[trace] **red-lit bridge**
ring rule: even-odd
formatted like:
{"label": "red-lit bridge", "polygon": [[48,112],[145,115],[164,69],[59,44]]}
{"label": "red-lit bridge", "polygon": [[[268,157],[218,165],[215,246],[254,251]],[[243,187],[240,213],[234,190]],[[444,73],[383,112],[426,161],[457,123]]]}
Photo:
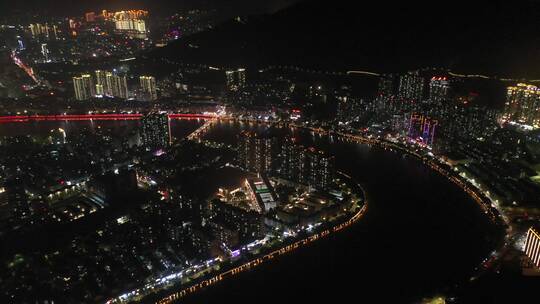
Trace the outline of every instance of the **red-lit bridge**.
{"label": "red-lit bridge", "polygon": [[[55,115],[22,115],[4,116],[0,116],[0,123],[32,122],[35,121],[76,121],[99,120],[138,120],[144,115],[136,113],[137,114],[77,114]],[[185,114],[180,113],[176,114],[168,114],[170,119],[211,119],[216,118],[216,115],[210,114],[191,114],[187,113]]]}

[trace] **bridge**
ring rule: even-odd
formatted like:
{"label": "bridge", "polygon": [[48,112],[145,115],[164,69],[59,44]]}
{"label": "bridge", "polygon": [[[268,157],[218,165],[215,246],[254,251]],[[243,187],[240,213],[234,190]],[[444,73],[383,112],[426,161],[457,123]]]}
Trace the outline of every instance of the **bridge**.
{"label": "bridge", "polygon": [[202,138],[211,128],[218,120],[215,116],[211,119],[207,120],[204,124],[189,135],[187,137],[188,141],[189,140],[201,141]]}
{"label": "bridge", "polygon": [[[34,122],[35,121],[78,121],[101,120],[138,120],[142,118],[144,114],[136,113],[127,113],[115,114],[112,113],[108,114],[74,114],[52,115],[22,115],[0,116],[0,123]],[[217,117],[212,114],[193,114],[173,113],[168,115],[170,119],[213,119]]]}

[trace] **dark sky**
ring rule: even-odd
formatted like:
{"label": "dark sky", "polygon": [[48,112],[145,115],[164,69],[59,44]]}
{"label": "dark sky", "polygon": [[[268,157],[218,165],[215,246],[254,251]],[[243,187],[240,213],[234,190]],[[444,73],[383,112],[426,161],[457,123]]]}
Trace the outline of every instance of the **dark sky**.
{"label": "dark sky", "polygon": [[22,0],[18,1],[0,0],[0,14],[11,13],[16,10],[30,10],[34,12],[42,12],[46,11],[57,15],[74,14],[80,14],[85,11],[106,9],[115,10],[134,8],[143,8],[155,13],[167,13],[174,9],[191,8],[217,8],[227,13],[249,14],[258,13],[272,12],[301,0]]}

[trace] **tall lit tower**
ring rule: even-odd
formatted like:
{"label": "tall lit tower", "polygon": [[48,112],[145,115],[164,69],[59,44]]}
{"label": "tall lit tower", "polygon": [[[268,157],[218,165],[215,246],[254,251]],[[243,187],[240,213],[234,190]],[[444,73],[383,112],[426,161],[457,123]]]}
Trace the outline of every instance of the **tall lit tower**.
{"label": "tall lit tower", "polygon": [[148,100],[153,101],[157,99],[157,90],[155,77],[151,76],[140,76],[140,81],[141,91],[143,92],[144,98]]}
{"label": "tall lit tower", "polygon": [[53,25],[53,28],[54,40],[58,40],[58,27],[57,25]]}
{"label": "tall lit tower", "polygon": [[31,33],[33,37],[36,37],[40,35],[41,33],[41,25],[39,24],[30,24],[29,27]]}
{"label": "tall lit tower", "polygon": [[73,81],[75,93],[75,96],[76,100],[80,100],[80,101],[89,99],[90,98],[95,95],[95,87],[93,83],[91,75],[86,74],[79,77],[73,77]]}
{"label": "tall lit tower", "polygon": [[304,167],[302,171],[304,171],[304,178],[308,185],[316,188],[323,189],[327,189],[332,182],[335,170],[335,157],[327,154],[312,147],[305,150],[305,156],[306,154],[305,160]]}
{"label": "tall lit tower", "polygon": [[95,96],[95,86],[91,75],[89,74],[83,74],[82,77],[85,87],[90,96]]}
{"label": "tall lit tower", "polygon": [[226,72],[227,88],[231,91],[235,91],[239,89],[244,87],[246,83],[246,71],[243,67],[239,69],[235,70],[227,70]]}
{"label": "tall lit tower", "polygon": [[171,141],[170,132],[169,119],[167,114],[155,113],[151,113],[144,116],[141,120],[141,131],[140,135],[142,144],[148,149],[159,149],[167,147]]}
{"label": "tall lit tower", "polygon": [[44,57],[45,62],[49,62],[50,60],[49,56],[49,52],[48,47],[46,43],[43,43],[41,46],[41,50],[42,54]]}
{"label": "tall lit tower", "polygon": [[412,113],[407,127],[407,134],[410,139],[417,141],[429,146],[434,146],[436,128],[438,128],[438,121],[425,116]]}
{"label": "tall lit tower", "polygon": [[127,83],[127,77],[124,75],[117,75],[110,72],[105,72],[105,83],[104,88],[106,95],[116,97],[116,98],[127,99],[129,95]]}
{"label": "tall lit tower", "polygon": [[25,46],[24,43],[22,39],[22,37],[18,36],[17,35],[18,50],[23,51],[21,50],[25,50]]}
{"label": "tall lit tower", "polygon": [[246,70],[243,68],[241,68],[237,70],[238,84],[239,87],[241,88],[245,86],[246,82]]}
{"label": "tall lit tower", "polygon": [[537,268],[540,268],[540,230],[536,228],[532,227],[528,231],[525,246],[525,254]]}
{"label": "tall lit tower", "polygon": [[277,156],[278,152],[277,137],[261,135],[254,132],[242,132],[239,137],[238,150],[238,159],[240,166],[247,170],[262,173],[273,173],[277,168]]}
{"label": "tall lit tower", "polygon": [[46,23],[43,29],[43,33],[48,40],[50,37],[50,32],[51,28],[49,27],[48,23]]}
{"label": "tall lit tower", "polygon": [[540,88],[527,84],[521,83],[507,88],[507,99],[505,105],[503,116],[505,120],[517,122],[530,125],[540,125]]}
{"label": "tall lit tower", "polygon": [[127,83],[127,77],[124,75],[115,75],[115,80],[113,92],[118,92],[115,96],[123,99],[127,99],[129,96],[128,88]]}
{"label": "tall lit tower", "polygon": [[86,92],[84,88],[84,85],[82,77],[73,77],[73,82],[75,94],[75,98],[80,101],[85,100],[89,98],[90,97],[86,95]]}
{"label": "tall lit tower", "polygon": [[416,101],[420,101],[423,97],[424,91],[424,79],[418,71],[413,71],[405,74],[400,77],[399,90],[399,95],[400,97]]}
{"label": "tall lit tower", "polygon": [[105,77],[106,84],[104,88],[105,90],[105,94],[112,97],[113,95],[112,89],[113,85],[114,76],[113,73],[108,71],[105,74],[106,79]]}
{"label": "tall lit tower", "polygon": [[107,83],[107,72],[102,70],[97,70],[95,71],[96,77],[96,94],[101,96],[108,95],[109,95],[110,89]]}
{"label": "tall lit tower", "polygon": [[449,98],[450,88],[450,84],[447,78],[448,77],[432,77],[429,84],[429,92],[430,100],[432,101],[436,101],[438,102],[446,100]]}

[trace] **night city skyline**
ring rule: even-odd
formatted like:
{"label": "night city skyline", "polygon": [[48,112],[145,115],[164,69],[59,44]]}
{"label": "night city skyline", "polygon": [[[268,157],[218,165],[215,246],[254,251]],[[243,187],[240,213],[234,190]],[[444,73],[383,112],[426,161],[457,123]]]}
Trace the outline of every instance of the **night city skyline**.
{"label": "night city skyline", "polygon": [[0,3],[0,298],[0,303],[90,303],[113,304],[142,303],[338,303],[475,304],[537,303],[540,276],[540,1],[375,2],[358,4],[343,0],[196,0],[173,1],[128,0],[106,1],[27,0]]}

